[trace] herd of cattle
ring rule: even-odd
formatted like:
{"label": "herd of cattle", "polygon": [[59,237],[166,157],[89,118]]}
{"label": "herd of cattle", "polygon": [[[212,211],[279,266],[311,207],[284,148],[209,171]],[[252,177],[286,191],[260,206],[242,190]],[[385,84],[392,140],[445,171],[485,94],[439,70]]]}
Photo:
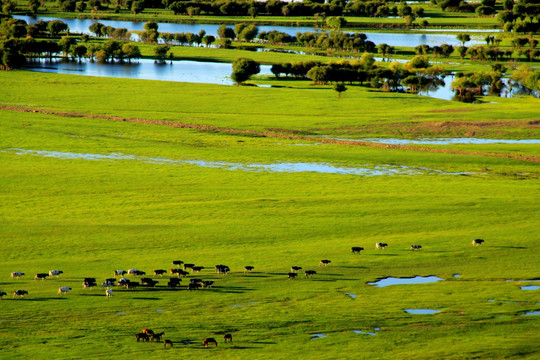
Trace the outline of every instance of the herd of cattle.
{"label": "herd of cattle", "polygon": [[[164,332],[157,333],[150,329],[143,329],[142,332],[135,334],[136,340],[138,342],[161,341],[164,334]],[[210,344],[216,347],[219,345],[215,339],[215,338],[208,337],[203,340],[202,345],[207,348]],[[163,342],[165,348],[168,346],[172,348],[174,343],[169,339],[164,339]],[[224,334],[224,343],[232,342],[232,334]]]}
{"label": "herd of cattle", "polygon": [[[191,263],[185,263],[179,259],[172,262],[176,267],[169,270],[159,269],[153,271],[153,278],[145,277],[146,272],[137,269],[121,270],[115,270],[113,278],[106,279],[101,284],[101,288],[106,288],[105,293],[107,298],[111,297],[113,293],[111,288],[115,285],[131,289],[139,287],[155,287],[159,282],[153,279],[157,276],[162,277],[169,272],[170,277],[167,283],[168,288],[176,288],[180,286],[182,279],[191,274],[200,273],[205,267],[196,265]],[[197,278],[190,278],[187,286],[187,290],[196,290],[200,288],[211,288],[215,282],[211,280],[204,280]],[[43,280],[49,277],[58,277],[64,272],[60,270],[51,270],[47,273],[36,273],[33,280]],[[97,283],[96,278],[88,277],[83,279],[83,288],[85,289],[97,287]],[[215,266],[215,272],[220,275],[226,275],[230,272],[230,268],[226,265],[220,264]],[[288,275],[289,281],[298,277],[298,272],[303,268],[299,266],[292,266]],[[22,289],[14,290],[13,298],[22,298],[29,292]],[[68,294],[73,288],[67,286],[63,286],[58,288],[58,295]],[[314,270],[304,270],[305,278],[311,278],[318,273]],[[11,273],[11,279],[21,278],[25,273],[16,271]],[[365,249],[361,247],[351,247],[352,254],[358,254]],[[483,239],[475,239],[471,241],[473,246],[478,246],[485,242]],[[378,241],[375,245],[376,249],[384,249],[389,245]],[[319,266],[327,266],[332,262],[327,259],[320,260]],[[410,250],[420,250],[423,246],[416,244],[410,245]],[[129,280],[126,275],[140,276],[140,281]],[[254,268],[254,266],[244,266],[244,273],[250,273]],[[4,291],[0,291],[0,299],[8,294]]]}

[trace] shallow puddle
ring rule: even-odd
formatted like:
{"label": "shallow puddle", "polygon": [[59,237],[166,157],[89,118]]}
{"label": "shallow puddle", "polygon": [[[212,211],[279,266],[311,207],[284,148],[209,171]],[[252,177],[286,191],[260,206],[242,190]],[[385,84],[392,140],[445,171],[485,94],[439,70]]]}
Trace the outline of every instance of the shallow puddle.
{"label": "shallow puddle", "polygon": [[467,144],[481,145],[482,144],[540,144],[540,139],[524,139],[520,140],[506,139],[492,139],[470,138],[430,138],[408,139],[384,138],[374,138],[352,139],[340,139],[335,140],[340,140],[364,142],[370,142],[394,145],[444,145]]}
{"label": "shallow puddle", "polygon": [[540,289],[540,286],[531,285],[529,286],[521,286],[521,290],[536,290]]}
{"label": "shallow puddle", "polygon": [[284,173],[312,172],[317,173],[370,176],[393,175],[415,175],[428,174],[459,175],[464,173],[447,173],[439,170],[423,169],[415,169],[404,166],[384,165],[376,165],[372,167],[343,167],[327,163],[294,163],[288,162],[268,164],[245,164],[214,161],[192,160],[176,160],[164,158],[138,156],[120,153],[102,154],[80,153],[52,151],[20,149],[15,148],[2,151],[20,155],[30,155],[62,159],[76,160],[78,159],[95,161],[116,160],[130,160],[162,165],[192,165],[209,168],[218,168],[226,170],[255,171],[263,171]]}
{"label": "shallow puddle", "polygon": [[322,338],[328,337],[326,335],[322,334],[309,334],[312,335],[311,340]]}
{"label": "shallow puddle", "polygon": [[461,274],[453,274],[454,279],[455,278],[457,278],[461,277]]}
{"label": "shallow puddle", "polygon": [[352,298],[352,299],[356,299],[358,296],[358,295],[346,292],[344,294]]}
{"label": "shallow puddle", "polygon": [[404,309],[405,312],[411,314],[434,314],[440,312],[440,310],[426,309]]}
{"label": "shallow puddle", "polygon": [[359,330],[353,330],[354,333],[360,334],[364,334],[374,336],[377,334],[375,333],[370,332],[366,332]]}
{"label": "shallow puddle", "polygon": [[117,315],[125,315],[126,313],[127,312],[119,311],[121,312],[116,312]]}
{"label": "shallow puddle", "polygon": [[524,314],[521,315],[523,316],[529,316],[536,315],[540,315],[540,311],[531,311],[533,312],[528,312]]}
{"label": "shallow puddle", "polygon": [[368,282],[367,285],[373,285],[377,287],[382,287],[394,285],[420,284],[437,282],[439,281],[443,281],[444,279],[434,276],[424,276],[426,277],[419,276],[415,276],[417,277],[403,278],[387,277],[374,282]]}

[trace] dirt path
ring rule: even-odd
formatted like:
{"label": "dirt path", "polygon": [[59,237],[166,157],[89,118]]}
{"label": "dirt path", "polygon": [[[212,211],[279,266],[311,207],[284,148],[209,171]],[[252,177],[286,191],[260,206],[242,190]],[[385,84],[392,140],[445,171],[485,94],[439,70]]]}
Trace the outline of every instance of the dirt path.
{"label": "dirt path", "polygon": [[492,153],[447,149],[433,148],[414,146],[385,144],[368,142],[332,139],[274,131],[267,131],[245,130],[215,126],[194,124],[157,120],[153,120],[138,118],[127,118],[115,116],[86,114],[82,113],[65,112],[31,108],[2,105],[0,105],[0,110],[35,113],[48,114],[65,117],[74,117],[93,118],[117,121],[156,125],[178,128],[183,128],[214,132],[220,132],[228,134],[247,135],[251,136],[299,140],[328,144],[344,145],[351,146],[360,146],[385,149],[393,149],[409,151],[418,151],[436,153],[442,153],[463,155],[506,158],[532,162],[540,162],[540,157],[516,154]]}

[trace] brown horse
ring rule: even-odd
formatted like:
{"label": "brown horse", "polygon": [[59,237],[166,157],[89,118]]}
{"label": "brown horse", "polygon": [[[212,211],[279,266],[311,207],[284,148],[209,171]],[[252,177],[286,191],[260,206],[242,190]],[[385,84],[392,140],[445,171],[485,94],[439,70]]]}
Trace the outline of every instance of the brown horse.
{"label": "brown horse", "polygon": [[168,344],[172,349],[173,345],[173,344],[171,340],[165,339],[167,340],[162,341],[164,342],[164,347],[166,348]]}
{"label": "brown horse", "polygon": [[231,334],[228,334],[224,335],[224,342],[226,343],[228,342],[232,342],[232,336]]}
{"label": "brown horse", "polygon": [[213,338],[205,338],[203,342],[203,346],[207,347],[211,344],[212,344],[217,347],[217,341]]}

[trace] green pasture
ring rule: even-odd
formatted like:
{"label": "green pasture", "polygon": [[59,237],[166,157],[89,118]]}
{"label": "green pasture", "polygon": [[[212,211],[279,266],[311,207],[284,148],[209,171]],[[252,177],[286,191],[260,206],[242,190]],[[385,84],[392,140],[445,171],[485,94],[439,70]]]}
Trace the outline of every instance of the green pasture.
{"label": "green pasture", "polygon": [[[8,293],[0,303],[0,346],[3,359],[75,359],[86,358],[143,359],[291,359],[468,359],[538,358],[540,317],[522,314],[540,310],[537,290],[521,290],[521,286],[539,284],[528,280],[539,278],[538,207],[538,162],[487,156],[494,152],[539,156],[539,145],[488,145],[436,146],[430,148],[464,150],[466,155],[324,143],[299,137],[290,140],[285,134],[336,137],[368,137],[462,136],[512,138],[538,138],[538,98],[501,99],[500,103],[473,105],[350,87],[340,100],[331,88],[314,88],[307,84],[294,88],[260,88],[127,80],[13,71],[0,73],[0,239],[0,290]],[[96,277],[99,283],[119,269],[137,268],[151,274],[154,269],[170,269],[174,259],[206,266],[200,274],[188,276],[177,291],[166,288],[167,274],[155,288],[113,289],[113,298],[106,299],[104,289],[82,289],[83,277]],[[279,172],[235,169],[222,163],[242,165],[287,163],[328,164],[336,167],[377,169],[383,166],[405,166],[416,171],[415,175],[404,174],[368,176],[310,172]],[[160,124],[109,120],[105,116],[187,123],[284,134],[280,137],[255,136],[251,133],[176,128]],[[435,275],[445,280],[436,283],[378,288],[366,283],[387,276],[404,277]],[[161,343],[137,343],[134,335],[144,328],[152,328],[174,342],[174,348],[165,349]],[[287,279],[291,264],[318,271],[314,278]],[[185,285],[194,277],[216,281],[213,288],[189,292]],[[60,277],[35,282],[32,275],[54,269],[65,271]],[[435,315],[405,314],[408,308],[441,310]],[[226,276],[214,274],[215,264],[228,264],[232,272]],[[201,342],[206,337],[216,337],[219,347],[205,349]],[[11,298],[17,288],[30,292],[23,300]],[[60,285],[74,288],[69,295],[56,295]],[[11,280],[11,271],[25,271],[26,277]],[[90,160],[89,154],[110,155],[112,159]],[[470,246],[474,237],[487,240],[483,246]],[[386,250],[375,250],[376,241],[390,244]],[[233,335],[232,344],[222,343],[225,332]],[[351,254],[351,246],[365,247],[361,254]],[[318,266],[321,258],[333,261],[327,268]],[[409,251],[410,244],[422,244],[421,251]],[[245,265],[256,266],[251,274],[242,273]],[[204,167],[185,161],[204,161]],[[377,333],[373,337],[352,330]],[[313,334],[327,335],[312,341]]]}

